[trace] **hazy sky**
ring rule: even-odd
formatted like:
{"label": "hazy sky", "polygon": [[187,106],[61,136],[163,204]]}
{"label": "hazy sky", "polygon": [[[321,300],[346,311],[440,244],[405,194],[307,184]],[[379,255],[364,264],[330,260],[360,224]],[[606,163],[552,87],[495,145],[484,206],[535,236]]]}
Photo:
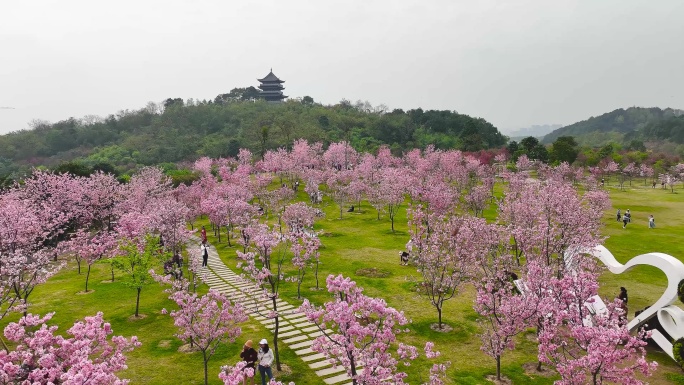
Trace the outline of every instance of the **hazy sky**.
{"label": "hazy sky", "polygon": [[271,67],[276,75],[285,80],[286,94],[292,97],[311,96],[320,103],[333,104],[344,98],[354,101],[361,99],[395,108],[447,109],[485,118],[503,130],[538,124],[555,123],[568,124],[621,107],[646,106],[684,108],[684,0],[491,1],[402,1],[336,1],[122,0],[106,2],[91,0],[17,0],[0,2],[0,108],[0,122],[0,133],[24,129],[32,118],[53,121],[92,114],[105,116],[123,109],[140,109],[149,101],[159,102],[169,97],[210,99],[235,87],[255,86]]}

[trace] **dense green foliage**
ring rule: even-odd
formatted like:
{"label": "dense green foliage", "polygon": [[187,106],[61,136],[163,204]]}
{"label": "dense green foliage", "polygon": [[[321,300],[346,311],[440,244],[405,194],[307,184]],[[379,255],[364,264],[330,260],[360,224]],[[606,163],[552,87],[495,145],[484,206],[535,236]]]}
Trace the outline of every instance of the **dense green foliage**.
{"label": "dense green foliage", "polygon": [[64,162],[73,162],[91,168],[96,164],[112,166],[122,172],[127,172],[140,166],[197,159],[201,156],[218,157],[235,156],[240,148],[247,148],[256,154],[263,154],[266,150],[288,145],[300,138],[328,143],[345,139],[360,151],[373,151],[382,145],[388,145],[397,154],[406,149],[434,144],[437,148],[473,151],[503,146],[507,140],[493,125],[481,118],[475,118],[450,111],[396,110],[387,113],[384,107],[373,107],[368,103],[343,101],[331,107],[314,103],[310,96],[280,104],[270,104],[254,99],[252,89],[233,89],[229,94],[221,94],[212,101],[184,101],[179,98],[169,98],[161,106],[151,103],[145,108],[134,111],[122,111],[103,119],[91,116],[81,119],[71,118],[51,124],[45,122],[35,123],[33,129],[14,132],[0,137],[0,175],[23,171],[32,166],[54,167]]}
{"label": "dense green foliage", "polygon": [[612,142],[627,144],[634,140],[643,141],[669,141],[677,143],[684,143],[684,118],[682,118],[683,111],[669,108],[664,109],[656,108],[631,107],[627,109],[619,109],[563,127],[552,132],[544,137],[543,143],[550,144],[560,137],[565,136],[573,136],[580,145],[599,146]]}

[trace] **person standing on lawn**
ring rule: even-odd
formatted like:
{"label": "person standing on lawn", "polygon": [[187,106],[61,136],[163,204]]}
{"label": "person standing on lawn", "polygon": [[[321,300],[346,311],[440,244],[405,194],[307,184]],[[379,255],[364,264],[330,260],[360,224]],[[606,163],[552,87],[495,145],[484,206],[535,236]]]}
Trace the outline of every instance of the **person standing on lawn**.
{"label": "person standing on lawn", "polygon": [[[256,374],[256,370],[255,365],[258,358],[258,355],[255,349],[252,348],[253,344],[252,340],[249,340],[244,343],[243,350],[240,354],[240,358],[247,363],[243,369],[244,370],[248,368],[251,368],[253,372],[251,379],[251,384],[254,385],[254,378]],[[245,377],[243,380],[243,385],[246,385],[247,378]]]}
{"label": "person standing on lawn", "polygon": [[271,366],[274,360],[273,350],[269,349],[268,342],[266,339],[262,339],[259,344],[260,344],[260,348],[258,354],[259,365],[258,366],[261,377],[262,385],[266,385],[267,383],[266,376],[268,376],[268,381],[274,378],[273,377]]}

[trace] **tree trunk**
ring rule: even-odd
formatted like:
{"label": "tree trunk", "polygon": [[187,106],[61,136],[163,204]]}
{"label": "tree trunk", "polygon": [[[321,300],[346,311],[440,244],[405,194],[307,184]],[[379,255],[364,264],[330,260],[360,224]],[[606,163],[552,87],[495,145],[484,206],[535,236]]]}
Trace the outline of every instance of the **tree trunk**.
{"label": "tree trunk", "polygon": [[226,226],[226,236],[229,248],[230,247],[232,247],[230,240],[230,230],[229,226]]}
{"label": "tree trunk", "polygon": [[206,353],[206,350],[203,351],[204,365],[204,384],[207,385],[208,385],[208,361]]}
{"label": "tree trunk", "polygon": [[114,282],[114,267],[112,263],[111,268],[111,282]]}
{"label": "tree trunk", "polygon": [[438,316],[438,321],[439,329],[442,329],[442,311],[441,306],[437,306]]}
{"label": "tree trunk", "polygon": [[316,290],[319,290],[319,281],[318,274],[319,262],[318,260],[316,261],[315,270],[316,288]]}
{"label": "tree trunk", "polygon": [[139,302],[141,290],[141,288],[137,288],[137,295],[136,302],[135,317],[137,318],[139,315]]}
{"label": "tree trunk", "polygon": [[76,258],[78,269],[78,274],[81,275],[81,260],[77,258]]}
{"label": "tree trunk", "polygon": [[350,369],[352,376],[353,380],[353,384],[355,385],[359,384],[356,378],[357,373],[356,368],[356,364],[354,359],[353,356],[348,358],[350,358]]}
{"label": "tree trunk", "polygon": [[394,216],[392,215],[390,216],[391,222],[391,228],[393,233],[395,232],[394,225]]}
{"label": "tree trunk", "polygon": [[282,370],[280,361],[279,356],[278,342],[279,322],[279,316],[277,313],[277,308],[276,297],[274,293],[272,300],[273,306],[273,310],[276,314],[275,322],[274,335],[274,354],[276,363],[276,367],[278,371]]}
{"label": "tree trunk", "polygon": [[338,219],[342,219],[343,213],[343,208],[344,207],[340,206],[340,218]]}
{"label": "tree trunk", "polygon": [[88,288],[89,276],[91,268],[91,264],[89,264],[86,276],[85,288],[85,292],[88,292]]}
{"label": "tree trunk", "polygon": [[501,358],[500,355],[498,355],[496,356],[497,380],[501,381],[501,370],[500,366],[501,362]]}

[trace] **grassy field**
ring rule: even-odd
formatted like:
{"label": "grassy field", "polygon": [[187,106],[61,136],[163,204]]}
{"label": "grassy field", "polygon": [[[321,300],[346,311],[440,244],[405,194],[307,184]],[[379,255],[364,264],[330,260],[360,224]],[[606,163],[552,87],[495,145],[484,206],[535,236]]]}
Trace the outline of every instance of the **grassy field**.
{"label": "grassy field", "polygon": [[[378,220],[375,210],[365,203],[360,212],[347,213],[339,220],[339,208],[325,201],[322,207],[327,216],[317,221],[316,229],[322,231],[321,263],[319,277],[322,288],[327,274],[341,274],[351,277],[371,296],[383,297],[390,305],[404,312],[412,321],[409,333],[401,340],[421,346],[428,340],[434,341],[444,360],[453,362],[448,374],[452,384],[484,384],[486,376],[495,372],[495,361],[481,352],[475,313],[472,307],[473,289],[466,286],[459,295],[445,304],[444,319],[454,330],[449,333],[436,333],[428,326],[436,321],[437,314],[426,299],[419,296],[412,290],[419,276],[413,267],[400,266],[398,252],[403,250],[408,238],[404,205],[395,221],[396,232],[392,233],[388,218]],[[136,320],[130,318],[135,306],[135,292],[116,282],[109,284],[109,265],[98,265],[91,274],[92,293],[82,294],[85,276],[76,274],[75,264],[61,272],[47,283],[37,288],[31,298],[33,313],[57,312],[53,319],[64,331],[76,320],[100,310],[111,323],[115,333],[126,336],[137,335],[144,345],[129,355],[129,368],[121,376],[142,384],[198,384],[202,382],[202,362],[199,353],[178,353],[180,341],[173,336],[175,329],[171,317],[159,313],[162,308],[173,308],[161,287],[155,284],[144,289],[141,298],[141,312],[147,317]],[[669,190],[653,189],[636,183],[625,192],[609,186],[614,209],[605,212],[606,247],[622,262],[644,252],[655,251],[668,253],[684,261],[684,189],[673,195]],[[603,274],[600,295],[611,299],[616,296],[621,285],[629,290],[629,313],[651,304],[662,292],[664,275],[654,269],[640,267],[621,275]],[[518,337],[516,350],[505,354],[502,360],[502,373],[517,384],[551,384],[554,379],[526,373],[521,366],[536,361],[536,346],[531,332]],[[236,363],[242,342],[247,339],[257,340],[268,335],[266,330],[253,320],[243,326],[243,336],[237,343],[223,345],[210,362],[210,382],[218,384],[217,374],[221,365]],[[293,374],[280,376],[280,380],[293,381],[300,385],[324,383],[291,351],[283,347],[281,353],[282,360],[291,370]],[[649,382],[653,384],[684,383],[682,371],[663,353],[650,348],[648,357],[660,362],[659,369]],[[314,289],[315,283],[312,271],[308,271],[302,289],[303,295],[313,302],[321,304],[329,299],[328,292]],[[418,384],[427,380],[428,360],[419,360],[405,370],[409,373],[408,383]],[[216,246],[224,262],[231,268],[236,268],[235,252],[240,246],[228,247],[224,237],[219,245],[209,230],[210,240]],[[624,230],[614,217],[616,208],[632,210],[632,222]],[[296,297],[296,284],[282,285],[281,298],[294,305],[301,303]],[[649,229],[647,223],[649,213],[656,217],[657,229]],[[492,207],[484,214],[490,217],[495,214]],[[3,326],[16,316],[1,321]]]}

